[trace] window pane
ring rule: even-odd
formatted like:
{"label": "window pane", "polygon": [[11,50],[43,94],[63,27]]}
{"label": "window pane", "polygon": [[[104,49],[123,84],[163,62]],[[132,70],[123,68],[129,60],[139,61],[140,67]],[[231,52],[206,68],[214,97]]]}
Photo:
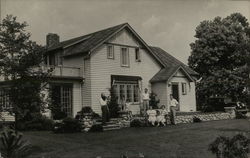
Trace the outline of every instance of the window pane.
{"label": "window pane", "polygon": [[129,61],[128,56],[128,49],[126,48],[121,48],[122,53],[121,51],[121,56],[122,60],[121,58],[122,65],[127,66],[128,66],[128,59]]}
{"label": "window pane", "polygon": [[110,46],[107,46],[107,54],[108,58],[113,58],[114,50],[112,45],[108,45]]}
{"label": "window pane", "polygon": [[[125,85],[120,85],[120,98],[127,97],[125,95]],[[127,98],[125,98],[125,99],[126,99]]]}
{"label": "window pane", "polygon": [[139,102],[139,89],[138,85],[134,85],[134,102]]}
{"label": "window pane", "polygon": [[128,102],[132,102],[132,85],[127,85],[127,100]]}
{"label": "window pane", "polygon": [[136,61],[139,61],[140,59],[140,49],[139,48],[135,48],[135,57]]}

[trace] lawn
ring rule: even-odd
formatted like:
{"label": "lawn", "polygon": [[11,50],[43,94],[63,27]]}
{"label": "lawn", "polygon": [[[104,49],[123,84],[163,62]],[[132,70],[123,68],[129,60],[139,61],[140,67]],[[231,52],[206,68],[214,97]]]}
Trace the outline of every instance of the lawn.
{"label": "lawn", "polygon": [[103,156],[103,158],[119,158],[122,153],[127,153],[131,158],[136,156],[139,152],[144,153],[146,158],[211,158],[215,157],[208,151],[208,144],[214,140],[218,135],[232,136],[239,132],[246,133],[249,138],[250,136],[250,120],[223,120],[221,121],[215,121],[191,124],[170,125],[166,127],[154,127],[132,128],[125,128],[120,130],[97,133],[87,133],[65,134],[56,134],[49,132],[25,132],[24,134],[26,139],[30,141],[34,147],[34,149],[32,157],[42,157],[49,158],[47,157],[55,158],[59,157],[68,158],[74,157],[75,158],[93,158],[99,155]]}

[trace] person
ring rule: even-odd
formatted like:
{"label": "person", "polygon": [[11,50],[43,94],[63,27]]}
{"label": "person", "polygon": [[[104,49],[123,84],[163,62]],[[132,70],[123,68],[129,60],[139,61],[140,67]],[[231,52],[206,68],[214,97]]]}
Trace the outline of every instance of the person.
{"label": "person", "polygon": [[102,114],[102,122],[105,126],[106,122],[108,122],[109,118],[109,110],[107,104],[107,98],[104,93],[101,93],[101,97],[99,101],[101,106]]}
{"label": "person", "polygon": [[149,93],[147,88],[145,88],[143,95],[142,93],[143,107],[143,114],[146,115],[146,112],[149,108],[149,102],[150,98],[149,97]]}
{"label": "person", "polygon": [[148,122],[152,124],[151,125],[155,126],[156,120],[156,113],[157,115],[156,110],[153,110],[152,107],[149,107],[149,111],[148,109],[146,112],[148,116]]}
{"label": "person", "polygon": [[124,111],[125,109],[125,105],[126,107],[125,103],[126,104],[125,96],[123,95],[122,95],[120,101],[120,105],[121,111]]}
{"label": "person", "polygon": [[129,108],[131,104],[129,101],[129,99],[127,99],[125,103],[124,110],[125,111],[127,112],[129,120],[130,119],[132,118],[132,112]]}
{"label": "person", "polygon": [[170,94],[170,118],[171,124],[175,125],[176,123],[176,117],[175,119],[176,115],[176,110],[178,110],[179,103],[178,102],[175,98],[174,99],[172,94]]}
{"label": "person", "polygon": [[156,118],[158,123],[157,127],[158,126],[161,124],[164,126],[166,126],[166,117],[167,113],[168,113],[166,108],[165,105],[162,105],[160,110],[157,110],[157,118]]}

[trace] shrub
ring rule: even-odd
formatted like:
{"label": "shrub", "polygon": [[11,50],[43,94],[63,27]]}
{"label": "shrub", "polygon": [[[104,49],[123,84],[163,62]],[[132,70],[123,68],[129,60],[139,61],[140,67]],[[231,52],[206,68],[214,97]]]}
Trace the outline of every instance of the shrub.
{"label": "shrub", "polygon": [[91,107],[89,106],[85,106],[87,107],[83,107],[81,111],[83,113],[92,113],[93,111]]}
{"label": "shrub", "polygon": [[102,125],[98,124],[96,124],[92,126],[89,131],[92,132],[102,132],[103,130],[103,129]]}
{"label": "shrub", "polygon": [[55,123],[54,126],[53,131],[56,133],[71,133],[80,132],[81,130],[81,123],[77,120],[73,118],[68,117],[64,119],[63,120],[61,123]]}
{"label": "shrub", "polygon": [[15,158],[24,157],[28,156],[29,152],[30,152],[31,146],[28,142],[23,140],[23,136],[21,133],[8,128],[7,128],[0,134],[1,144],[2,144],[0,148],[0,152],[1,152],[3,157],[6,158]]}
{"label": "shrub", "polygon": [[110,117],[113,118],[117,118],[119,116],[118,111],[120,110],[118,102],[118,97],[117,97],[113,88],[113,86],[110,90],[110,96],[111,94],[110,101],[108,103],[109,113],[110,111]]}
{"label": "shrub", "polygon": [[227,137],[221,136],[220,136],[213,142],[209,145],[209,149],[212,153],[216,155],[217,158],[245,158],[249,157],[247,155],[249,152],[249,148],[250,141],[248,138],[241,134],[237,134],[232,138],[231,139]]}
{"label": "shrub", "polygon": [[37,114],[38,113],[34,114],[33,115],[32,120],[28,121],[19,121],[17,125],[17,129],[20,130],[51,130],[53,126],[53,120],[50,119],[43,115],[39,113]]}
{"label": "shrub", "polygon": [[247,116],[244,114],[240,112],[237,112],[236,110],[236,117],[234,118],[239,119],[247,119]]}
{"label": "shrub", "polygon": [[203,121],[199,118],[195,116],[193,118],[193,122],[196,123],[202,122]]}
{"label": "shrub", "polygon": [[143,127],[147,126],[147,125],[144,120],[136,119],[135,119],[131,121],[130,126],[133,127]]}

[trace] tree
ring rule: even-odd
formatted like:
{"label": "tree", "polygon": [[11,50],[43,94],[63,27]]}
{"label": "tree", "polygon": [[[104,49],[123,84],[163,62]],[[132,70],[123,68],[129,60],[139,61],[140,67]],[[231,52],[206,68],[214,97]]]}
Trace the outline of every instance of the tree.
{"label": "tree", "polygon": [[249,24],[244,16],[239,13],[234,13],[225,18],[217,17],[210,21],[206,20],[201,22],[196,29],[195,37],[197,38],[194,43],[190,43],[191,49],[191,55],[189,58],[189,66],[199,73],[203,79],[197,84],[197,93],[198,99],[202,100],[203,102],[207,102],[208,98],[212,96],[229,97],[235,100],[243,100],[246,95],[245,95],[243,90],[246,86],[247,81],[249,72],[247,69],[247,65],[250,61],[250,29]]}
{"label": "tree", "polygon": [[115,93],[114,87],[111,87],[110,90],[110,99],[108,103],[109,113],[110,117],[113,118],[117,118],[119,115],[119,113],[118,113],[120,109],[119,110],[118,98]]}
{"label": "tree", "polygon": [[40,65],[43,60],[43,53],[44,48],[35,42],[30,40],[31,34],[26,32],[25,29],[28,26],[26,22],[21,23],[17,21],[17,18],[11,15],[7,15],[5,19],[4,18],[0,24],[0,75],[5,78],[4,81],[8,86],[9,96],[12,107],[14,107],[9,111],[14,113],[16,118],[16,123],[21,120],[28,120],[32,119],[32,113],[39,112],[42,110],[45,103],[43,98],[42,91],[45,87],[49,73],[50,72],[44,72]]}

